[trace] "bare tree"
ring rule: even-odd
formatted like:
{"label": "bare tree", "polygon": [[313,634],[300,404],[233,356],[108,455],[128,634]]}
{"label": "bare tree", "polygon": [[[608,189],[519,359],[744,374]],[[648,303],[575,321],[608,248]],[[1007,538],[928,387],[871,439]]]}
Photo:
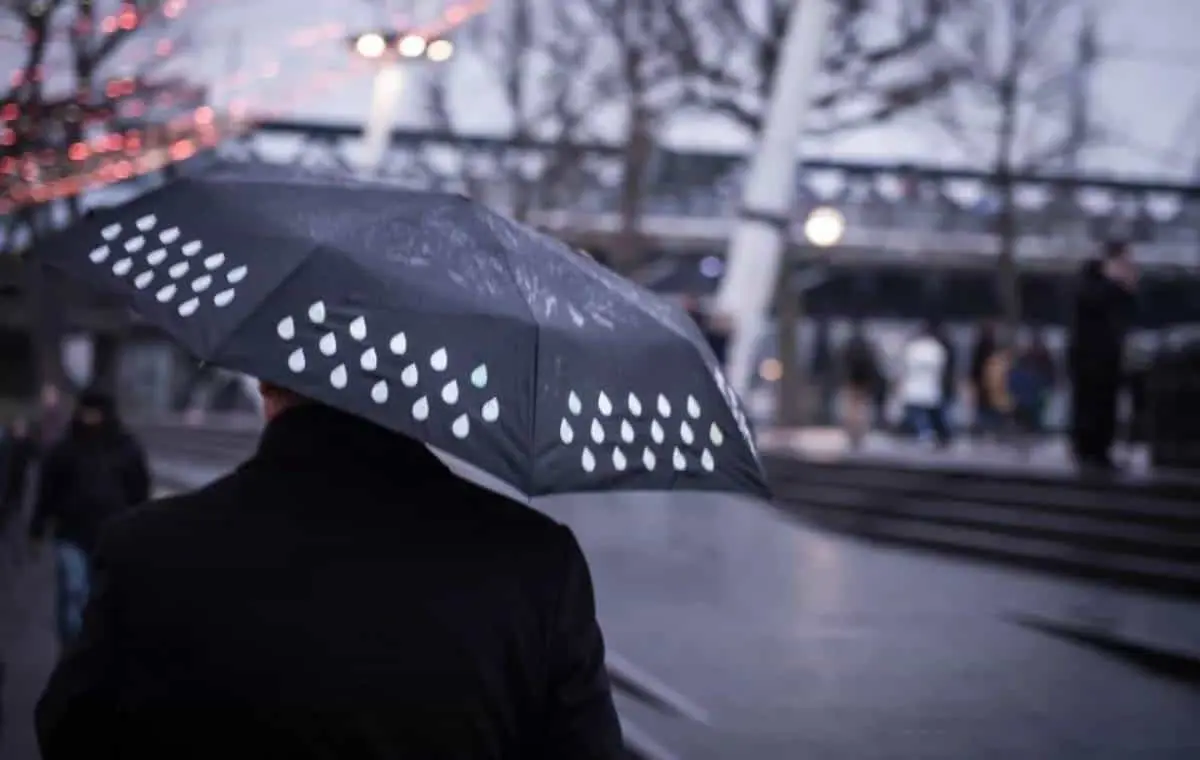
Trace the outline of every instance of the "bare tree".
{"label": "bare tree", "polygon": [[[590,18],[574,3],[543,3],[536,0],[497,0],[486,14],[470,22],[461,33],[473,53],[482,56],[495,86],[482,89],[503,99],[509,140],[519,148],[496,156],[469,156],[461,169],[469,194],[504,203],[516,218],[526,220],[539,202],[559,193],[583,167],[579,146],[583,125],[597,101],[605,97],[603,78],[599,76]],[[448,66],[429,71],[426,90],[428,111],[436,127],[452,133],[461,131],[451,105],[459,94],[452,86],[453,73]],[[478,83],[470,83],[473,93],[481,89]]]}
{"label": "bare tree", "polygon": [[[11,252],[16,245],[28,247],[65,215],[55,213],[58,194],[50,189],[95,166],[85,141],[90,132],[108,133],[120,126],[121,104],[136,99],[142,103],[155,97],[163,87],[136,69],[127,70],[119,77],[102,82],[106,67],[117,59],[131,39],[149,33],[158,35],[154,63],[181,46],[182,36],[170,36],[165,23],[183,7],[177,0],[153,0],[103,4],[93,0],[5,0],[0,10],[16,38],[26,46],[23,64],[10,90],[0,96],[0,107],[7,123],[0,129],[0,158],[5,164],[0,190],[10,214],[3,245]],[[36,307],[33,334],[42,385],[60,387],[65,383],[58,349],[65,328],[57,285],[39,266],[27,266],[28,286]],[[47,58],[58,37],[68,45],[70,82],[63,95],[48,92],[47,82],[58,62]],[[82,210],[76,182],[65,195],[66,220],[75,220]],[[112,353],[113,349],[97,352],[100,365],[110,364],[100,353]],[[121,144],[126,150],[137,146]]]}
{"label": "bare tree", "polygon": [[647,170],[659,141],[664,122],[685,102],[688,94],[682,77],[677,35],[677,17],[672,0],[586,0],[599,34],[597,39],[608,51],[606,55],[613,63],[600,75],[607,77],[604,85],[595,89],[611,93],[611,104],[617,106],[622,115],[621,157],[617,202],[620,228],[610,262],[619,270],[629,272],[640,263],[644,249],[641,221],[646,192]]}
{"label": "bare tree", "polygon": [[[940,54],[940,31],[963,0],[839,0],[824,54],[823,79],[813,100],[813,111],[807,133],[824,134],[886,121],[942,92],[957,72]],[[663,6],[673,16],[675,36],[671,46],[680,60],[692,104],[725,116],[752,134],[758,133],[795,0],[762,0],[756,3],[739,0],[672,0]]]}
{"label": "bare tree", "polygon": [[1013,177],[1040,171],[1075,172],[1082,149],[1103,140],[1105,130],[1093,120],[1088,84],[1099,55],[1095,20],[1085,0],[976,0],[959,15],[958,25],[946,48],[949,62],[964,73],[938,102],[936,111],[941,126],[962,145],[969,156],[988,156],[999,192],[996,227],[1000,243],[997,277],[998,295],[1004,317],[1012,325],[1019,323],[1022,313],[1016,248],[1020,232]]}
{"label": "bare tree", "polygon": [[[142,112],[179,85],[155,75],[165,57],[179,51],[187,41],[184,25],[168,23],[184,6],[179,0],[144,0],[140,2],[100,3],[95,0],[9,0],[0,8],[21,30],[16,36],[26,44],[25,62],[10,91],[0,96],[0,106],[8,123],[0,144],[1,154],[10,168],[0,179],[5,207],[20,207],[17,217],[31,216],[49,220],[52,207],[46,201],[65,196],[70,220],[80,212],[77,193],[52,191],[51,182],[83,173],[98,160],[112,159],[83,144],[89,136],[144,126],[154,118],[123,118],[123,107],[135,103]],[[155,36],[152,52],[138,61],[122,56],[131,40]],[[46,58],[49,49],[68,49],[67,61]],[[140,144],[119,146],[124,154],[137,149]],[[49,79],[56,79],[56,92],[47,92]]]}

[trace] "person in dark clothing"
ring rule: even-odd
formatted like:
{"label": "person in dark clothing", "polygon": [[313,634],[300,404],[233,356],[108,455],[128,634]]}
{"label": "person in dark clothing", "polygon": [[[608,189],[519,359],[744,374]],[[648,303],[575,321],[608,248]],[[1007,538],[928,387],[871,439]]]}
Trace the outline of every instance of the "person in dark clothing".
{"label": "person in dark clothing", "polygon": [[308,758],[490,758],[614,760],[624,754],[587,563],[572,531],[538,512],[459,479],[422,444],[341,412],[264,385],[264,409],[269,420],[255,455],[231,474],[193,494],[166,499],[126,514],[108,525],[97,553],[97,585],[79,642],[57,667],[36,710],[36,723],[44,760],[99,756],[185,760],[226,756]]}
{"label": "person in dark clothing", "polygon": [[20,514],[25,500],[29,472],[36,455],[36,445],[31,428],[26,420],[19,418],[12,422],[9,429],[0,443],[0,533],[6,528],[10,520]]}
{"label": "person in dark clothing", "polygon": [[727,322],[716,315],[709,313],[695,296],[688,295],[683,298],[683,308],[700,330],[719,364],[723,365],[726,363],[730,330]]}
{"label": "person in dark clothing", "polygon": [[120,424],[111,396],[98,391],[87,391],[81,395],[66,435],[48,451],[42,463],[39,487],[30,528],[31,539],[40,542],[53,524],[57,575],[57,617],[60,639],[65,645],[78,633],[90,586],[89,560],[104,522],[124,510],[148,500],[150,485],[145,455],[139,444]]}
{"label": "person in dark clothing", "polygon": [[844,428],[851,445],[855,449],[860,447],[871,425],[872,397],[877,387],[882,384],[882,375],[875,349],[866,335],[861,321],[856,320],[851,326],[851,334],[842,350],[841,366],[844,394]]}
{"label": "person in dark clothing", "polygon": [[974,428],[977,433],[995,433],[1000,426],[1003,415],[1001,411],[995,408],[988,391],[987,368],[989,362],[1000,349],[996,325],[992,322],[985,322],[979,329],[973,346],[968,369],[968,381],[975,404],[975,413]]}
{"label": "person in dark clothing", "polygon": [[1070,435],[1075,457],[1082,467],[1106,470],[1114,468],[1109,452],[1116,433],[1117,404],[1123,368],[1123,353],[1127,331],[1134,311],[1137,274],[1129,248],[1121,242],[1107,245],[1103,258],[1085,262],[1078,279],[1067,359],[1072,391]]}
{"label": "person in dark clothing", "polygon": [[1016,423],[1021,431],[1030,435],[1036,435],[1045,431],[1045,413],[1054,390],[1058,382],[1057,371],[1054,360],[1044,339],[1036,333],[1020,352],[1010,372],[1009,389],[1015,403],[1014,414]]}

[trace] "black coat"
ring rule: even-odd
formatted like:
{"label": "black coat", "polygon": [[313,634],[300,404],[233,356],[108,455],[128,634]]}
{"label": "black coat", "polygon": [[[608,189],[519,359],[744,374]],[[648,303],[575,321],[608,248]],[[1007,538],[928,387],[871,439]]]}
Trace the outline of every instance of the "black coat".
{"label": "black coat", "polygon": [[93,549],[103,523],[121,511],[146,502],[150,495],[150,482],[144,451],[131,435],[112,423],[96,429],[74,422],[66,435],[48,451],[41,464],[40,480],[30,528],[33,538],[41,538],[52,523],[56,538],[71,542],[88,552]]}
{"label": "black coat", "polygon": [[184,760],[235,757],[349,760],[362,758],[606,760],[623,756],[621,734],[612,700],[588,567],[572,532],[544,515],[458,479],[423,446],[327,408],[313,406],[290,409],[268,425],[256,455],[231,475],[192,495],[168,499],[135,511],[107,527],[96,557],[96,581],[80,641],[58,666],[37,709],[37,729],[45,760],[106,757]]}
{"label": "black coat", "polygon": [[31,436],[21,437],[6,435],[0,441],[0,523],[2,523],[7,510],[17,511],[24,500],[29,472],[36,456],[36,445]]}
{"label": "black coat", "polygon": [[1090,261],[1084,266],[1079,275],[1067,356],[1069,369],[1075,382],[1095,380],[1100,376],[1115,384],[1121,372],[1125,338],[1135,311],[1136,301],[1132,292],[1104,275],[1099,261]]}

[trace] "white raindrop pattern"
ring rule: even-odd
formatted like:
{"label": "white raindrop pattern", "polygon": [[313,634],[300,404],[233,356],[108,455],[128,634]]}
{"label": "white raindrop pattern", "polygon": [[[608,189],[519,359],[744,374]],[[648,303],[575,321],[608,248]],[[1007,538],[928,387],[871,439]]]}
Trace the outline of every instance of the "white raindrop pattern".
{"label": "white raindrop pattern", "polygon": [[728,383],[722,372],[716,368],[712,368],[711,373],[714,381],[723,396],[734,419],[739,431],[753,455],[758,458],[759,454],[753,434],[749,427],[745,412],[735,391]]}
{"label": "white raindrop pattern", "polygon": [[639,471],[652,472],[664,470],[711,473],[716,469],[716,453],[725,442],[726,434],[717,421],[706,415],[701,402],[692,394],[669,396],[665,394],[644,395],[632,392],[622,395],[601,391],[590,398],[572,389],[568,394],[565,413],[559,423],[559,439],[566,446],[578,446],[580,467],[589,474],[604,467],[616,472]]}
{"label": "white raindrop pattern", "polygon": [[[326,381],[334,390],[365,394],[377,405],[404,404],[409,417],[416,423],[448,421],[451,434],[459,440],[468,439],[476,423],[496,423],[501,413],[501,402],[489,389],[489,372],[486,364],[463,365],[460,373],[450,348],[438,347],[426,356],[417,355],[404,331],[387,334],[372,329],[371,322],[363,315],[353,318],[343,333],[327,324],[330,310],[324,301],[316,300],[300,314],[283,316],[276,324],[276,336],[289,348],[285,354],[288,369],[295,374],[311,372],[313,356],[320,357],[322,366],[334,363]],[[385,360],[401,369],[396,383],[383,376],[379,366]],[[315,346],[300,345],[301,334],[315,336]]]}
{"label": "white raindrop pattern", "polygon": [[90,251],[88,257],[93,264],[110,268],[113,275],[122,279],[129,278],[137,290],[152,293],[157,303],[174,306],[180,317],[189,318],[198,313],[205,304],[223,310],[236,300],[239,285],[249,276],[249,266],[239,264],[232,266],[224,252],[208,252],[200,239],[185,239],[179,228],[163,226],[153,213],[138,217],[129,228],[119,222],[108,225],[101,230],[101,243]]}

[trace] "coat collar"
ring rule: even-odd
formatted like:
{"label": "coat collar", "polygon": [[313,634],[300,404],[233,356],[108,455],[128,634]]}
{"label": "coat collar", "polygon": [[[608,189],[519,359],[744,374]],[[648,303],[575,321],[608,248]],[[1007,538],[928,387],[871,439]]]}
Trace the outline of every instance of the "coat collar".
{"label": "coat collar", "polygon": [[284,411],[266,425],[260,440],[255,458],[270,463],[285,463],[297,467],[371,470],[385,477],[401,477],[408,483],[454,478],[452,472],[421,442],[394,432],[357,417],[323,405],[303,404]]}

